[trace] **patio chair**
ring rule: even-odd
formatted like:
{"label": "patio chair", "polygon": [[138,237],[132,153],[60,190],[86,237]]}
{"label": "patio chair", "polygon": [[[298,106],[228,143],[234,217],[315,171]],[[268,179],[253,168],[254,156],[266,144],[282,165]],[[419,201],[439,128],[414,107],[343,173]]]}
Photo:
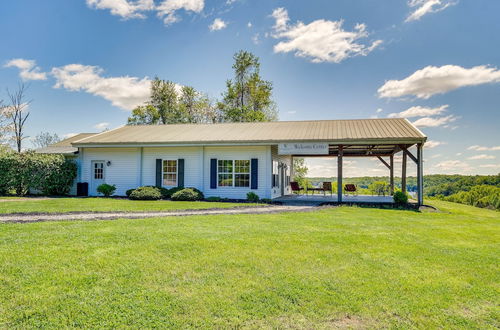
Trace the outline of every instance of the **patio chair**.
{"label": "patio chair", "polygon": [[301,194],[299,193],[305,189],[301,187],[300,186],[298,182],[297,182],[290,182],[290,186],[291,186],[292,193]]}
{"label": "patio chair", "polygon": [[352,193],[353,195],[357,195],[357,190],[356,185],[352,184],[345,184],[344,189],[344,193],[346,197],[349,193]]}
{"label": "patio chair", "polygon": [[323,192],[325,196],[327,191],[328,192],[332,195],[332,183],[330,182],[323,182]]}

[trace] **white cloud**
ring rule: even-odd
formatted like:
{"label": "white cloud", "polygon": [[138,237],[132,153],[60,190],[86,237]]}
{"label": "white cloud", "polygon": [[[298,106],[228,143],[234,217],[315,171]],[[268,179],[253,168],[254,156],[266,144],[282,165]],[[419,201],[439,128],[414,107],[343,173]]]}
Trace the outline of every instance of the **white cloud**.
{"label": "white cloud", "polygon": [[376,111],[376,113],[380,113],[384,110],[382,108],[378,108]]}
{"label": "white cloud", "polygon": [[456,120],[458,117],[451,115],[443,117],[424,117],[417,120],[412,123],[417,127],[435,127],[444,126]]}
{"label": "white cloud", "polygon": [[485,151],[500,151],[500,146],[494,146],[490,147],[475,145],[474,145],[467,148],[468,150]]}
{"label": "white cloud", "polygon": [[500,164],[481,164],[483,165],[479,165],[479,167],[484,168],[491,168],[495,169],[500,168]]}
{"label": "white cloud", "polygon": [[86,0],[87,6],[94,9],[110,10],[111,14],[127,19],[136,18],[145,18],[148,11],[155,11],[158,17],[162,19],[165,25],[169,25],[180,20],[180,19],[176,14],[177,11],[181,10],[199,13],[204,9],[204,0],[163,0],[157,6],[154,0]]}
{"label": "white cloud", "polygon": [[295,56],[310,58],[312,62],[316,63],[323,62],[329,62],[338,63],[348,58],[361,55],[365,56],[382,43],[382,40],[376,40],[370,45],[358,43],[359,39],[368,37],[365,24],[357,24],[353,31],[347,31],[342,28],[343,21],[330,21],[322,19],[306,24],[299,21],[294,25],[288,24],[289,20],[288,13],[285,8],[278,8],[273,11],[272,16],[275,20],[274,31],[273,37],[277,39],[285,39],[274,46],[274,52],[279,53],[283,53],[294,52]]}
{"label": "white cloud", "polygon": [[430,149],[434,148],[441,145],[446,144],[445,142],[430,140],[424,144],[425,148]]}
{"label": "white cloud", "polygon": [[462,171],[470,170],[471,166],[467,163],[462,161],[456,160],[446,160],[435,165],[436,168],[446,171],[457,170],[464,170]]}
{"label": "white cloud", "polygon": [[412,8],[416,9],[406,18],[405,22],[415,21],[418,20],[425,15],[431,13],[435,13],[443,10],[447,8],[452,5],[457,3],[452,1],[446,0],[412,0],[407,3]]}
{"label": "white cloud", "polygon": [[144,18],[146,17],[143,12],[153,10],[155,6],[153,0],[139,0],[135,1],[125,0],[86,0],[87,6],[94,9],[109,10],[113,16],[114,15],[119,16],[125,19],[136,18]]}
{"label": "white cloud", "polygon": [[223,29],[227,27],[227,23],[222,20],[223,19],[217,18],[216,18],[211,25],[209,25],[210,32],[211,31],[215,31]]}
{"label": "white cloud", "polygon": [[33,60],[28,60],[20,58],[16,58],[18,59],[13,59],[7,62],[4,66],[7,67],[17,67],[20,71],[20,76],[24,81],[33,80],[46,80],[47,76],[45,72],[40,72],[40,68],[36,66],[36,62]]}
{"label": "white cloud", "polygon": [[404,111],[397,113],[392,113],[387,116],[390,118],[406,118],[419,117],[439,115],[445,112],[449,106],[448,105],[444,105],[439,107],[433,108],[418,106],[414,106]]}
{"label": "white cloud", "polygon": [[70,64],[65,66],[53,68],[51,74],[55,77],[56,81],[55,88],[65,88],[71,91],[84,91],[94,95],[100,96],[109,101],[114,105],[127,110],[130,110],[146,101],[150,95],[150,81],[147,77],[140,79],[136,77],[123,76],[121,77],[102,77],[103,70],[96,66],[92,66],[77,64]]}
{"label": "white cloud", "polygon": [[495,159],[496,157],[491,155],[482,154],[478,155],[472,156],[467,159],[471,160],[488,160]]}
{"label": "white cloud", "polygon": [[380,98],[393,98],[413,95],[419,98],[427,99],[436,94],[442,94],[461,87],[500,82],[500,71],[495,68],[486,66],[477,66],[469,69],[454,65],[447,65],[439,67],[428,66],[415,72],[403,80],[390,80],[377,90]]}
{"label": "white cloud", "polygon": [[169,25],[180,20],[176,13],[177,11],[182,9],[185,11],[190,11],[195,13],[199,13],[203,10],[204,6],[204,0],[165,0],[159,4],[156,8],[158,17],[162,18],[165,25]]}
{"label": "white cloud", "polygon": [[95,125],[94,124],[94,128],[103,131],[101,130],[106,130],[108,128],[110,124],[107,122],[102,122],[100,123],[99,123]]}
{"label": "white cloud", "polygon": [[251,28],[252,27],[252,23],[250,22],[248,22],[247,25],[248,28]]}

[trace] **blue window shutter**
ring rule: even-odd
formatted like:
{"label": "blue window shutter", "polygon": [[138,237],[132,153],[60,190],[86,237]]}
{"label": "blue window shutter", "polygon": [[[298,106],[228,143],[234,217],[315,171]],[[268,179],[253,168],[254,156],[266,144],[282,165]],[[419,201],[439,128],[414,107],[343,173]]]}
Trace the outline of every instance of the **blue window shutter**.
{"label": "blue window shutter", "polygon": [[184,187],[184,172],[185,174],[184,167],[185,163],[184,159],[178,159],[178,187]]}
{"label": "blue window shutter", "polygon": [[162,185],[162,159],[156,159],[156,179],[155,184],[157,187],[161,187]]}
{"label": "blue window shutter", "polygon": [[217,187],[217,159],[211,159],[210,162],[210,188],[212,189],[216,189]]}
{"label": "blue window shutter", "polygon": [[258,189],[258,159],[254,159],[251,159],[251,189]]}

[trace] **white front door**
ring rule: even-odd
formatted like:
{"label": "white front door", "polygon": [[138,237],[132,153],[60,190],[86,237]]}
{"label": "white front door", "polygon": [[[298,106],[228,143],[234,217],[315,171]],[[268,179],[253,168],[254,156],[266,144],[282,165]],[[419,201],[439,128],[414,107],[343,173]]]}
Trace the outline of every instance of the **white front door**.
{"label": "white front door", "polygon": [[91,174],[91,188],[90,195],[95,195],[93,196],[99,195],[97,192],[97,187],[102,184],[105,183],[105,172],[104,161],[92,161]]}

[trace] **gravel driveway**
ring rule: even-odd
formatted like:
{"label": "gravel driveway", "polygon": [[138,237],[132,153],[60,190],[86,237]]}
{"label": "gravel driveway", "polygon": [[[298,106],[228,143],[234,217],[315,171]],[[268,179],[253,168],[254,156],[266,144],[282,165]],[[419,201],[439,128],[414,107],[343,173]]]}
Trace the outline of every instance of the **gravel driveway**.
{"label": "gravel driveway", "polygon": [[43,214],[4,214],[0,215],[0,223],[7,223],[11,222],[22,223],[49,221],[93,220],[109,220],[121,218],[136,219],[141,218],[164,217],[200,215],[236,214],[259,214],[274,213],[311,211],[318,208],[310,206],[282,206],[272,205],[274,206],[250,207],[243,207],[224,209],[186,210],[147,212],[83,212],[65,213]]}

